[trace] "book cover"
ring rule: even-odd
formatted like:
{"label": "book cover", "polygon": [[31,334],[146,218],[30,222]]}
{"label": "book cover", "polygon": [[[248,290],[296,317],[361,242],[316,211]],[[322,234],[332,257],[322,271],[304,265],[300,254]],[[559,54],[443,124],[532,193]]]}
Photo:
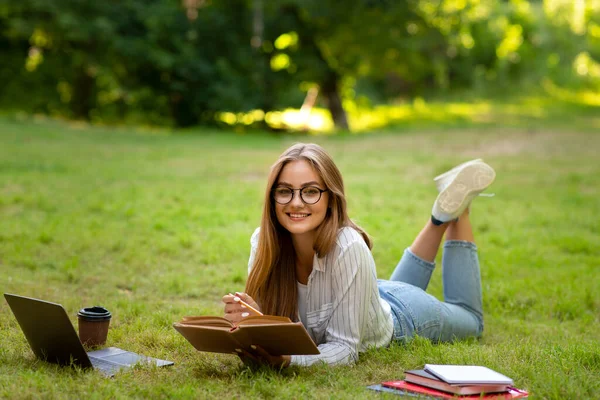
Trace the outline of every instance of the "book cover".
{"label": "book cover", "polygon": [[[398,391],[398,394],[407,394],[411,396],[417,395],[428,398],[435,399],[457,399],[456,395],[442,391],[407,382],[403,380],[398,381],[392,381],[382,382],[381,386],[385,388],[394,389]],[[528,398],[528,392],[518,389],[512,387],[508,387],[506,392],[499,393],[479,394],[459,396],[461,400],[487,399],[492,400],[506,400],[524,398]]]}
{"label": "book cover", "polygon": [[513,385],[513,380],[510,378],[486,367],[470,365],[448,365],[426,364],[424,370],[445,382],[456,385],[471,385],[484,384],[488,385],[495,384],[499,385],[503,384],[508,385]]}
{"label": "book cover", "polygon": [[298,322],[294,323],[289,318],[274,316],[252,316],[245,319],[236,325],[221,317],[205,316],[197,317],[184,317],[182,321],[173,324],[174,328],[182,335],[199,351],[226,353],[235,353],[236,349],[249,349],[252,344],[260,346],[273,355],[319,354],[319,350],[302,324]]}

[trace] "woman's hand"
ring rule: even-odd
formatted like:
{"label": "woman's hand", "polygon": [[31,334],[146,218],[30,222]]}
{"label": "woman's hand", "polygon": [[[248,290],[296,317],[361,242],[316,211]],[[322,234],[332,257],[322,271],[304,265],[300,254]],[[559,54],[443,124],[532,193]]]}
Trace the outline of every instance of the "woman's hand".
{"label": "woman's hand", "polygon": [[230,294],[223,296],[222,300],[225,304],[224,309],[225,313],[224,318],[235,324],[236,324],[245,318],[252,315],[259,315],[239,302],[242,300],[260,312],[260,306],[246,293],[237,292],[234,294]]}
{"label": "woman's hand", "polygon": [[291,360],[291,356],[287,355],[275,356],[271,355],[261,347],[253,344],[249,350],[240,349],[236,349],[239,357],[245,365],[252,366],[267,365],[274,368],[284,368],[290,365]]}

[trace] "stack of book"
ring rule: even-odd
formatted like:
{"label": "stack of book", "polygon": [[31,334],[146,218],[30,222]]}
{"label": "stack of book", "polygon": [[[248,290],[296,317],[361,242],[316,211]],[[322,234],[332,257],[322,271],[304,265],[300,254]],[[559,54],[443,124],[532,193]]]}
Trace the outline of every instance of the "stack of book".
{"label": "stack of book", "polygon": [[528,392],[513,387],[513,380],[484,366],[426,364],[423,370],[413,370],[405,371],[405,380],[381,382],[383,383],[369,388],[391,392],[397,391],[397,394],[415,395],[437,399],[454,398],[458,396],[462,399],[507,399],[528,398]]}

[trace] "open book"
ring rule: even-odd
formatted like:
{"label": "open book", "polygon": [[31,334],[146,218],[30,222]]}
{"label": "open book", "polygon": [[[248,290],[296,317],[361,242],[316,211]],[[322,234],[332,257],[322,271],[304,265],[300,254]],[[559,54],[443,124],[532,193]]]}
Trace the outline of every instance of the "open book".
{"label": "open book", "polygon": [[222,317],[208,316],[184,317],[182,321],[173,324],[174,328],[181,334],[199,351],[226,353],[235,353],[236,349],[249,349],[251,345],[259,345],[272,355],[294,355],[319,354],[319,350],[300,321],[295,323],[288,318],[284,317],[264,315],[265,316],[251,316],[241,321],[236,325]]}

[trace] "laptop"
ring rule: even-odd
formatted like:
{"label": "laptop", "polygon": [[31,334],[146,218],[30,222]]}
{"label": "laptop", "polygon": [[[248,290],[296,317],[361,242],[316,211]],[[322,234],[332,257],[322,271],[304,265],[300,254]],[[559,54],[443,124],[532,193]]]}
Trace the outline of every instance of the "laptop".
{"label": "laptop", "polygon": [[62,365],[75,365],[85,369],[92,368],[96,369],[105,375],[111,377],[118,371],[122,369],[127,369],[139,363],[149,363],[161,367],[175,364],[173,362],[144,356],[114,347],[110,347],[90,352],[86,352],[75,329],[62,305],[37,299],[10,294],[3,294],[7,301],[36,357],[45,361]]}

